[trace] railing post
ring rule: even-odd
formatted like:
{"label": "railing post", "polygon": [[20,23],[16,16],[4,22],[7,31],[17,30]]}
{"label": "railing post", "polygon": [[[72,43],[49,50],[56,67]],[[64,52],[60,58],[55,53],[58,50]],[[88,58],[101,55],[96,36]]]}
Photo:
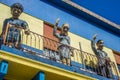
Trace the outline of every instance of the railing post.
{"label": "railing post", "polygon": [[79,45],[81,53],[81,60],[83,65],[82,66],[83,69],[85,69],[84,55],[82,51],[81,44],[79,41]]}
{"label": "railing post", "polygon": [[114,62],[112,62],[113,68],[114,68],[117,75],[118,80],[120,80],[119,73],[116,66]]}
{"label": "railing post", "polygon": [[7,23],[6,28],[5,35],[4,33],[3,40],[4,45],[6,42],[7,35],[9,27],[10,26],[9,23]]}

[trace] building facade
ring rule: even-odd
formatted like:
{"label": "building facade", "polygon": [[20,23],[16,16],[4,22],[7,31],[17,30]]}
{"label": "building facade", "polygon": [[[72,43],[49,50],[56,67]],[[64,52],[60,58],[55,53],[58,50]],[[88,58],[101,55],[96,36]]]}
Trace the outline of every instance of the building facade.
{"label": "building facade", "polygon": [[[0,80],[53,80],[106,80],[118,80],[119,78],[119,67],[120,63],[119,59],[120,55],[120,29],[119,25],[116,24],[94,13],[79,5],[73,0],[29,0],[31,1],[25,0],[1,0],[0,3],[0,32],[2,32],[3,21],[7,18],[11,17],[10,6],[14,3],[18,2],[22,4],[24,8],[24,11],[19,18],[24,20],[28,23],[30,30],[30,35],[26,35],[24,34],[24,30],[21,30],[21,32],[22,50],[17,50],[19,49],[9,47],[4,44],[1,45],[0,49],[0,70],[1,68],[0,76]],[[69,33],[68,33],[71,39],[71,43],[70,47],[74,49],[73,53],[75,54],[71,58],[71,66],[69,66],[62,64],[60,59],[59,57],[59,53],[57,48],[59,43],[58,39],[53,36],[53,29],[55,22],[57,18],[60,18],[59,26],[57,32],[60,33],[61,28],[62,24],[66,22],[70,24],[70,28]],[[97,73],[96,67],[98,60],[91,48],[91,41],[94,34],[98,34],[98,39],[102,39],[103,40],[105,45],[104,50],[107,53],[111,60],[112,78],[107,78],[106,76],[102,76],[98,74]]]}

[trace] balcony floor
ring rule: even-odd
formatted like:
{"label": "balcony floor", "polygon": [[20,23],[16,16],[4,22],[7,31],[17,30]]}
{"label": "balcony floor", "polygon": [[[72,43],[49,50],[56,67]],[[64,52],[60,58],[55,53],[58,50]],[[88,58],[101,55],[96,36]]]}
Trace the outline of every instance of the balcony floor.
{"label": "balcony floor", "polygon": [[34,56],[36,55],[30,54],[26,54],[19,50],[13,49],[15,48],[10,48],[3,45],[1,48],[0,53],[1,57],[0,55],[0,60],[4,60],[8,61],[9,64],[8,73],[5,77],[6,79],[10,78],[12,78],[8,80],[14,80],[12,79],[19,80],[31,80],[39,71],[43,71],[45,72],[46,80],[55,80],[53,79],[62,80],[68,80],[75,79],[80,80],[78,79],[86,80],[90,79],[91,80],[95,80],[96,77],[96,79],[105,80],[110,80],[110,79],[97,75],[97,74],[85,71],[79,69],[79,70],[71,66],[67,66],[60,63],[54,62],[56,61],[51,61],[51,60],[39,57]]}

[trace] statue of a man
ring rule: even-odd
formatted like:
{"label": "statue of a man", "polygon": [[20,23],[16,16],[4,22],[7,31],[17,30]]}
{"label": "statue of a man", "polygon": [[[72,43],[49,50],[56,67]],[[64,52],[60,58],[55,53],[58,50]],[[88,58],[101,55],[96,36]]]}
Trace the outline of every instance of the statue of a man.
{"label": "statue of a man", "polygon": [[96,46],[97,44],[97,48],[96,50],[95,44],[95,40],[97,36],[97,35],[96,33],[93,37],[92,42],[91,40],[91,45],[92,49],[96,55],[98,59],[97,72],[99,74],[103,76],[105,76],[109,78],[112,78],[112,72],[110,63],[110,59],[105,51],[103,51],[104,44],[103,40],[98,40]]}

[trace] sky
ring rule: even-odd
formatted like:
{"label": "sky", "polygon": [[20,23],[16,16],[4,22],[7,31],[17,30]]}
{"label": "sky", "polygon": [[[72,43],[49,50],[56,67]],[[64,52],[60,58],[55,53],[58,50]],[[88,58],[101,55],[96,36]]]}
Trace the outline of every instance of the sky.
{"label": "sky", "polygon": [[91,11],[109,20],[119,25],[120,25],[120,0],[71,0],[74,2],[85,8],[86,8]]}

